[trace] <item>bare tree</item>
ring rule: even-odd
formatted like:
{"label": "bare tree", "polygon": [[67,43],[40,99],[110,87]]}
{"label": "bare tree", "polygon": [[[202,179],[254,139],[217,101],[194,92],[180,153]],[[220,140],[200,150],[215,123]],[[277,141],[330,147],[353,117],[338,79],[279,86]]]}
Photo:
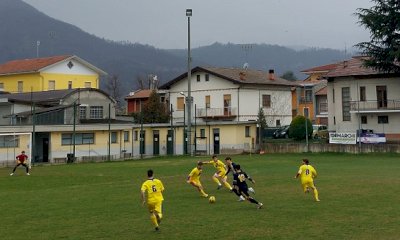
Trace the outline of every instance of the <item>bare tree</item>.
{"label": "bare tree", "polygon": [[116,101],[116,108],[117,112],[122,112],[123,110],[122,104],[121,87],[121,82],[118,75],[116,74],[112,74],[107,78],[106,87],[105,85],[107,93]]}

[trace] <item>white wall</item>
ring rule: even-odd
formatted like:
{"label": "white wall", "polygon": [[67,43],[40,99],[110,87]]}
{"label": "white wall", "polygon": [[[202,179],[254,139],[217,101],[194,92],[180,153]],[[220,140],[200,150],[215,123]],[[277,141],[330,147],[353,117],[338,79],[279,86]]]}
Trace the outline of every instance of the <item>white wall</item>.
{"label": "white wall", "polygon": [[[87,75],[96,75],[97,73],[86,66],[77,61],[72,59],[73,60],[67,61],[63,61],[41,72],[45,73],[49,73],[66,74]],[[71,68],[68,67],[68,63],[71,61],[73,63],[73,67]]]}
{"label": "white wall", "polygon": [[[376,86],[386,86],[387,92],[387,100],[396,100],[400,101],[400,78],[380,78],[360,79],[356,79],[349,77],[336,79],[333,82],[328,82],[328,98],[329,114],[328,118],[330,131],[343,132],[355,132],[359,127],[359,117],[357,113],[351,113],[351,121],[343,121],[342,112],[342,87],[350,87],[351,101],[359,101],[359,88],[363,85],[366,89],[366,101],[377,101]],[[400,111],[394,112],[390,112],[387,110],[375,110],[368,113],[361,113],[361,115],[367,116],[367,124],[361,124],[361,129],[372,129],[378,133],[400,133]],[[378,124],[378,116],[389,116],[389,124]],[[334,88],[335,95],[335,103],[333,103],[332,94]],[[336,120],[336,124],[334,124],[334,116]]]}
{"label": "white wall", "polygon": [[[256,120],[259,108],[262,103],[262,94],[271,95],[271,108],[264,108],[264,112],[266,116],[268,126],[275,126],[276,120],[279,119],[282,125],[286,125],[290,124],[292,118],[291,111],[291,94],[290,87],[284,87],[268,85],[261,85],[239,89],[239,85],[229,81],[210,74],[208,83],[205,80],[205,72],[192,74],[191,89],[191,94],[193,98],[192,115],[194,118],[194,104],[197,109],[205,108],[205,96],[210,95],[210,108],[217,108],[222,109],[224,106],[223,99],[224,95],[231,94],[231,107],[234,114],[239,114],[241,118],[237,118],[232,121],[249,121]],[[177,122],[183,122],[183,111],[177,111],[177,98],[182,96],[179,92],[184,92],[187,96],[187,80],[183,79],[170,87],[170,102],[173,106],[174,111],[173,115]],[[197,82],[197,75],[200,75],[200,82]]]}

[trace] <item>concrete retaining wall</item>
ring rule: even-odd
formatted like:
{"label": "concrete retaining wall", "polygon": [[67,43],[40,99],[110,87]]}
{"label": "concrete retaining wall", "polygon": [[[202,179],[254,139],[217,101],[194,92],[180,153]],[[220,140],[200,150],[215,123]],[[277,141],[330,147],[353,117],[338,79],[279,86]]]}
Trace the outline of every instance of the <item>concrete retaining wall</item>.
{"label": "concrete retaining wall", "polygon": [[[400,153],[400,144],[362,144],[361,147],[357,144],[357,145],[330,144],[329,144],[309,144],[308,152],[335,152],[358,153],[372,153],[376,152],[383,153]],[[264,144],[264,149],[266,153],[298,153],[307,152],[307,147],[305,143],[281,143],[277,144],[269,143]]]}

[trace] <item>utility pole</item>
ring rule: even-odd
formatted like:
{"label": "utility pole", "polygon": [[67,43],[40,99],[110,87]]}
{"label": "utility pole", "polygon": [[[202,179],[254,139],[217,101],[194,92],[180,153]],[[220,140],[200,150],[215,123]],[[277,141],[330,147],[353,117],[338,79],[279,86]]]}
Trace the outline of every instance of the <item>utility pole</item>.
{"label": "utility pole", "polygon": [[187,145],[188,154],[193,155],[191,143],[191,108],[192,104],[191,89],[191,55],[190,34],[190,18],[192,15],[192,9],[186,9],[186,15],[188,19],[188,57],[187,61],[188,71],[188,95],[186,99],[187,112],[187,116],[188,127],[187,136],[188,142],[187,140],[188,147]]}

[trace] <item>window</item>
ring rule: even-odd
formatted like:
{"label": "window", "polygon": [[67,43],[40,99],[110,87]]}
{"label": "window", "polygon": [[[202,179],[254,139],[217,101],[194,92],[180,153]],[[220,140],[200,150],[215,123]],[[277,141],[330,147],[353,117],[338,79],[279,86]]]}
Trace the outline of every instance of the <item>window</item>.
{"label": "window", "polygon": [[303,116],[307,118],[309,118],[309,109],[310,108],[306,107],[304,108],[303,109]]}
{"label": "window", "polygon": [[245,126],[245,137],[250,137],[250,126]]}
{"label": "window", "polygon": [[361,124],[367,124],[367,116],[361,116]]}
{"label": "window", "polygon": [[332,89],[332,96],[333,100],[332,98],[334,104],[335,102],[335,89]]}
{"label": "window", "polygon": [[281,126],[281,123],[279,119],[277,120],[276,121],[276,126]]}
{"label": "window", "polygon": [[360,101],[366,101],[366,88],[363,86],[361,86],[360,89]]}
{"label": "window", "polygon": [[124,142],[129,142],[129,135],[130,137],[129,131],[124,131]]}
{"label": "window", "polygon": [[22,93],[23,91],[23,81],[18,81],[18,84],[17,89],[18,93]]}
{"label": "window", "polygon": [[133,132],[133,139],[134,141],[138,141],[138,137],[139,139],[138,135],[138,131],[137,130]]}
{"label": "window", "polygon": [[87,115],[86,117],[86,111],[87,107],[85,106],[79,106],[79,118],[82,119],[86,119]]}
{"label": "window", "polygon": [[305,89],[305,101],[308,102],[312,102],[312,90],[311,89],[307,89],[306,91]]}
{"label": "window", "polygon": [[342,113],[343,121],[351,121],[350,106],[350,88],[348,87],[343,87],[342,90]]}
{"label": "window", "polygon": [[262,95],[262,101],[263,107],[270,108],[271,106],[271,95]]}
{"label": "window", "polygon": [[206,95],[208,96],[205,96],[205,104],[206,108],[210,108],[210,95]]}
{"label": "window", "polygon": [[224,94],[223,96],[224,112],[224,116],[230,116],[231,114],[231,95],[229,94]]}
{"label": "window", "polygon": [[334,125],[336,125],[336,117],[335,116],[333,117]]}
{"label": "window", "polygon": [[48,83],[48,90],[55,90],[55,80],[49,80]]}
{"label": "window", "polygon": [[116,132],[111,132],[111,143],[117,143],[118,141],[117,142],[118,138],[118,133]]}
{"label": "window", "polygon": [[0,148],[18,147],[19,145],[19,136],[9,135],[2,135],[4,136],[0,136]]}
{"label": "window", "polygon": [[178,97],[177,100],[177,110],[184,110],[184,97]]}
{"label": "window", "polygon": [[197,78],[197,82],[200,82],[200,75],[197,75],[196,78]]}
{"label": "window", "polygon": [[[76,145],[89,144],[94,144],[94,133],[75,133],[75,143]],[[62,145],[72,145],[73,143],[73,134],[71,133],[63,133],[61,137],[62,138],[61,141]]]}
{"label": "window", "polygon": [[200,138],[205,138],[206,137],[205,134],[205,129],[200,129]]}
{"label": "window", "polygon": [[388,118],[388,116],[378,116],[378,124],[385,124],[389,123]]}
{"label": "window", "polygon": [[4,91],[4,83],[0,83],[0,91]]}
{"label": "window", "polygon": [[85,82],[85,86],[84,84],[85,88],[91,88],[91,82]]}
{"label": "window", "polygon": [[103,117],[103,106],[90,106],[90,119],[102,119]]}
{"label": "window", "polygon": [[69,81],[68,84],[68,89],[72,89],[72,81]]}
{"label": "window", "polygon": [[205,74],[205,81],[207,81],[208,83],[209,79],[209,74]]}
{"label": "window", "polygon": [[166,101],[166,100],[165,96],[160,96],[160,101],[161,103],[165,103]]}

